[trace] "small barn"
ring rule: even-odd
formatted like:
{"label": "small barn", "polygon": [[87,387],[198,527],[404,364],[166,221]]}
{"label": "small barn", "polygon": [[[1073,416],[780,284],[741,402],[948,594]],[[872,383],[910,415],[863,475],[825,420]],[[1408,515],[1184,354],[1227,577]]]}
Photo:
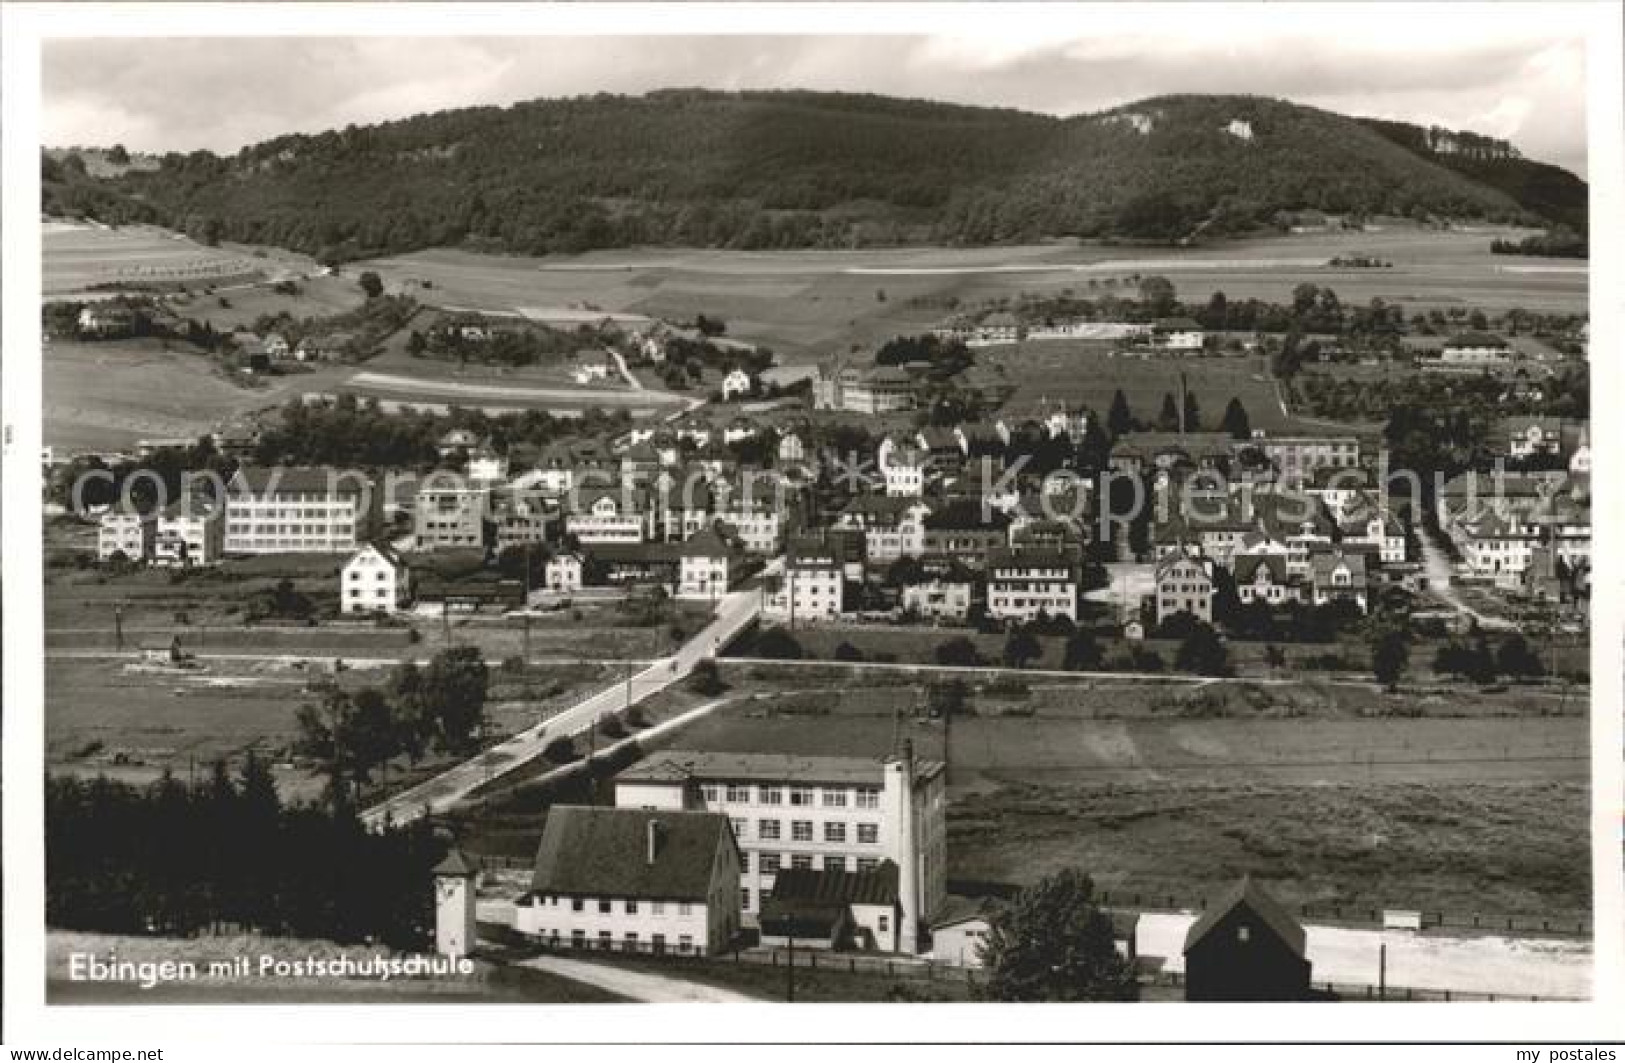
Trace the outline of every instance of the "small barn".
{"label": "small barn", "polygon": [[1280,902],[1247,876],[1216,899],[1189,928],[1184,947],[1186,994],[1187,1001],[1218,1002],[1284,1002],[1310,999],[1311,965],[1305,954],[1306,932]]}

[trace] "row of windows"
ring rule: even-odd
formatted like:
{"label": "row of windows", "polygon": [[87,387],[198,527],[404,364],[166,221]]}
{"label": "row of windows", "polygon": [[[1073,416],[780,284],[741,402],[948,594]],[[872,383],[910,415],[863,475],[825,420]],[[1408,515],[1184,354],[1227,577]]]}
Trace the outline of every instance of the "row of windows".
{"label": "row of windows", "polygon": [[[762,819],[757,821],[757,837],[763,841],[776,841],[782,839],[780,819]],[[827,843],[844,844],[847,840],[847,823],[832,821],[824,823],[822,840]],[[796,820],[791,822],[791,841],[811,843],[815,840],[813,821]],[[856,824],[856,840],[862,844],[878,844],[878,824],[870,823]],[[749,822],[742,818],[734,818],[732,823],[736,839],[741,841],[748,840]]]}
{"label": "row of windows", "polygon": [[772,806],[787,804],[793,807],[812,807],[816,803],[826,808],[845,808],[849,805],[861,809],[874,809],[879,807],[880,789],[872,787],[829,787],[791,786],[764,784],[753,787],[747,784],[702,784],[702,796],[708,806],[724,803],[735,804],[751,804],[754,790],[755,803]]}
{"label": "row of windows", "polygon": [[[809,854],[783,854],[772,852],[755,853],[756,872],[764,877],[774,875],[786,867],[797,869],[812,869],[814,857]],[[844,871],[848,870],[846,857],[838,855],[824,855],[820,866],[823,870]],[[879,865],[878,858],[861,857],[855,859],[855,869],[860,872],[872,871]],[[741,854],[741,871],[748,874],[752,869],[752,853],[746,852]],[[764,891],[768,888],[764,883]]]}
{"label": "row of windows", "polygon": [[557,908],[561,906],[561,900],[567,900],[571,912],[586,912],[590,907],[600,914],[616,914],[618,904],[621,914],[637,915],[642,912],[655,916],[665,916],[670,908],[674,908],[678,916],[690,916],[694,907],[691,902],[678,902],[674,906],[664,901],[640,901],[636,899],[627,899],[618,902],[613,899],[600,898],[595,900],[581,897],[563,898],[551,895],[544,898],[532,897],[532,906],[543,906]]}
{"label": "row of windows", "polygon": [[[639,933],[629,930],[622,937],[622,952],[643,952]],[[613,931],[603,930],[596,934],[596,947],[602,951],[615,951],[615,942]],[[666,934],[656,933],[650,938],[650,951],[657,955],[667,952],[668,942]],[[678,935],[676,950],[679,955],[688,955],[694,953],[694,943],[691,935]],[[571,947],[585,949],[589,943],[585,930],[573,929],[570,936]],[[558,929],[542,929],[539,933],[556,947],[563,943]]]}

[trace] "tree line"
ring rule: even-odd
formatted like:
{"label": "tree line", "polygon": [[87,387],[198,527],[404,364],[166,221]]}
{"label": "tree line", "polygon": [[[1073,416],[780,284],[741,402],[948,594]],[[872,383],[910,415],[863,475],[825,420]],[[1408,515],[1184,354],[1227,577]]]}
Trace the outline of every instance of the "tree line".
{"label": "tree line", "polygon": [[267,763],[250,753],[235,777],[219,762],[206,777],[189,786],[167,773],[146,788],[107,779],[49,776],[45,783],[46,923],[51,927],[123,934],[188,935],[226,929],[328,939],[343,943],[378,940],[399,949],[421,949],[430,937],[433,919],[430,870],[446,850],[425,821],[380,832],[368,831],[351,807],[288,806],[282,802]]}

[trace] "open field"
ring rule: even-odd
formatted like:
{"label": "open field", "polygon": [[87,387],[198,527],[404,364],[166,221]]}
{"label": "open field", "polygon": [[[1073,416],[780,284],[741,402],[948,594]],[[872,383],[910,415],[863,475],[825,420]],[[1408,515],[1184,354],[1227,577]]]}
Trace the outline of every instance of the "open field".
{"label": "open field", "polygon": [[365,301],[365,295],[353,277],[313,275],[296,279],[297,294],[287,294],[277,291],[269,284],[234,289],[226,293],[208,294],[199,293],[174,297],[169,304],[182,317],[206,321],[218,332],[249,330],[259,316],[286,313],[298,319],[328,317],[354,310]]}
{"label": "open field", "polygon": [[157,339],[90,342],[52,341],[42,354],[43,442],[61,452],[96,451],[130,448],[138,439],[152,437],[194,437],[254,412],[281,405],[291,396],[351,372],[341,367],[322,367],[313,372],[254,380],[229,376],[215,359],[175,343],[168,352]]}
{"label": "open field", "polygon": [[637,391],[623,387],[605,386],[583,387],[563,383],[542,387],[453,379],[442,368],[428,362],[419,376],[363,370],[342,383],[339,391],[410,405],[456,405],[506,411],[538,408],[556,413],[578,412],[592,408],[628,408],[639,414],[670,413],[689,401],[680,396],[657,391]]}
{"label": "open field", "polygon": [[1048,341],[977,350],[979,364],[999,367],[1015,388],[1006,408],[1029,409],[1045,401],[1088,406],[1104,417],[1118,388],[1123,391],[1133,415],[1148,424],[1156,421],[1164,395],[1178,396],[1180,373],[1184,374],[1188,388],[1198,404],[1202,430],[1215,431],[1230,399],[1239,398],[1253,428],[1279,433],[1305,430],[1305,423],[1283,411],[1266,359],[1257,356],[1184,359],[1114,356],[1109,345],[1061,341]]}
{"label": "open field", "polygon": [[[376,956],[391,956],[390,950],[368,946],[341,946],[331,942],[254,936],[206,937],[191,939],[149,938],[54,930],[46,933],[46,1003],[51,1004],[346,1004],[607,1003],[624,1002],[617,994],[543,972],[476,961],[473,973],[381,979],[279,976],[273,967],[259,974],[262,956],[281,961],[335,960],[344,955],[362,964]],[[143,988],[139,982],[76,982],[69,977],[69,956],[90,954],[105,962],[115,955],[120,962],[195,964],[198,977]],[[210,973],[211,962],[229,963],[247,956],[252,974],[247,977]]]}
{"label": "open field", "polygon": [[950,874],[976,880],[1029,882],[1069,865],[1087,868],[1103,888],[1196,899],[1212,895],[1247,872],[1266,881],[1285,902],[1365,909],[1391,907],[1444,911],[1456,922],[1463,916],[1529,916],[1576,921],[1590,915],[1589,788],[1585,782],[1460,782],[1308,786],[1237,780],[1227,785],[1175,784],[1089,788],[1015,784],[997,793],[960,798],[949,811]]}
{"label": "open field", "polygon": [[132,226],[115,229],[100,225],[53,222],[43,226],[42,293],[48,298],[63,298],[78,295],[105,297],[121,286],[233,285],[253,283],[285,270],[288,262],[257,256],[245,248],[207,247],[175,233],[147,226]]}
{"label": "open field", "polygon": [[[1489,255],[1490,240],[1515,231],[1488,228],[1444,233],[1398,225],[1380,232],[1307,234],[1249,239],[1196,249],[1079,246],[1072,244],[971,249],[913,248],[849,251],[739,252],[715,250],[607,250],[574,257],[522,258],[437,250],[364,263],[392,281],[429,280],[443,303],[502,311],[528,307],[593,307],[689,321],[699,312],[724,318],[731,337],[769,345],[791,361],[806,361],[846,347],[928,327],[951,315],[950,299],[965,307],[1027,293],[1088,295],[1090,281],[1123,280],[1137,273],[1164,272],[1187,301],[1204,301],[1217,289],[1234,299],[1256,297],[1289,302],[1292,287],[1306,279],[1335,289],[1344,303],[1365,303],[1376,296],[1411,309],[1458,306],[1574,311],[1586,306],[1586,273],[1527,271],[1535,260]],[[1394,262],[1391,269],[1333,269],[1323,263],[1339,254],[1368,254]]]}

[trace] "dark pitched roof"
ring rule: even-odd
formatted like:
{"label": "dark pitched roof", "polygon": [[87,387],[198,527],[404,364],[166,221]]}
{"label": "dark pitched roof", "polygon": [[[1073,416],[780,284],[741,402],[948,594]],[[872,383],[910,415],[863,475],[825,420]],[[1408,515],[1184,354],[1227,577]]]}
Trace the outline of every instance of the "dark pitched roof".
{"label": "dark pitched roof", "polygon": [[1504,338],[1494,335],[1478,332],[1469,332],[1455,336],[1443,345],[1447,348],[1461,348],[1484,347],[1506,348],[1510,345]]}
{"label": "dark pitched roof", "polygon": [[448,852],[443,860],[432,869],[431,874],[437,876],[448,876],[471,877],[477,872],[477,865],[468,858],[458,849],[453,847]]}
{"label": "dark pitched roof", "polygon": [[870,871],[842,871],[795,868],[781,869],[776,875],[770,902],[791,903],[885,905],[897,903],[899,873],[897,865],[892,860],[884,860]]}
{"label": "dark pitched roof", "polygon": [[[531,886],[532,892],[586,896],[704,901],[710,892],[712,873],[719,844],[734,844],[727,817],[717,813],[601,807],[555,806],[548,813],[536,857]],[[648,861],[648,836],[651,824],[658,824],[659,840],[654,861]]]}
{"label": "dark pitched roof", "polygon": [[1238,906],[1245,905],[1299,956],[1303,957],[1306,937],[1304,929],[1276,899],[1248,876],[1244,877],[1218,897],[1188,929],[1183,952],[1188,954],[1227,914]]}

